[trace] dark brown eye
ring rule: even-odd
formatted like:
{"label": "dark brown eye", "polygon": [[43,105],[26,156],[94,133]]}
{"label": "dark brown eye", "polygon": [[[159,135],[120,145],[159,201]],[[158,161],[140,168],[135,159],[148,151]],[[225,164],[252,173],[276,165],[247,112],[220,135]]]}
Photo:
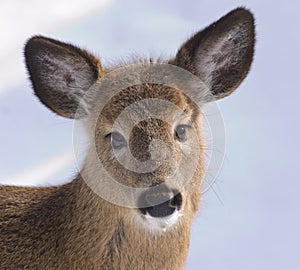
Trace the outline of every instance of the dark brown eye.
{"label": "dark brown eye", "polygon": [[187,139],[186,130],[187,126],[185,125],[180,125],[176,127],[175,132],[175,139],[181,142],[187,141],[185,140]]}
{"label": "dark brown eye", "polygon": [[111,143],[112,147],[117,150],[118,150],[126,146],[127,144],[125,139],[120,133],[116,132],[112,132],[111,134],[110,132]]}

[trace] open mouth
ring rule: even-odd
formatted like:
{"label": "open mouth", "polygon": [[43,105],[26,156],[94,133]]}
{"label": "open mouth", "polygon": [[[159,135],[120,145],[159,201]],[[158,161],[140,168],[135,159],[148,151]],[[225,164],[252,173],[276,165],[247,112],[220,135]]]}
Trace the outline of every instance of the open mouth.
{"label": "open mouth", "polygon": [[182,216],[183,211],[182,207],[183,203],[183,198],[181,193],[177,189],[172,189],[165,185],[161,185],[149,190],[140,196],[139,201],[139,210],[142,215],[139,216],[143,219],[143,223],[150,231],[157,232],[165,232],[173,225],[178,222],[179,217]]}
{"label": "open mouth", "polygon": [[[178,191],[177,194],[174,192],[164,192],[162,193],[155,193],[145,194],[144,200],[145,198],[145,200],[150,206],[144,208],[140,208],[140,210],[144,215],[148,215],[154,218],[161,218],[169,216],[173,214],[176,210],[180,211],[182,204],[182,196]],[[163,203],[158,203],[158,202],[162,202]]]}

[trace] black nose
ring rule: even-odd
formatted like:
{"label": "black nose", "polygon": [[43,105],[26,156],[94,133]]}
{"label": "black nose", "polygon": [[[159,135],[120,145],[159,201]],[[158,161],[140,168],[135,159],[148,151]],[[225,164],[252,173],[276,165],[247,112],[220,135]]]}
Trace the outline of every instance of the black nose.
{"label": "black nose", "polygon": [[149,214],[150,216],[159,218],[168,216],[174,213],[175,210],[180,210],[180,209],[182,205],[182,196],[180,192],[176,191],[172,191],[168,190],[169,191],[163,191],[147,192],[141,196],[140,201],[141,205],[147,205],[147,207],[143,207],[139,209],[144,215]]}

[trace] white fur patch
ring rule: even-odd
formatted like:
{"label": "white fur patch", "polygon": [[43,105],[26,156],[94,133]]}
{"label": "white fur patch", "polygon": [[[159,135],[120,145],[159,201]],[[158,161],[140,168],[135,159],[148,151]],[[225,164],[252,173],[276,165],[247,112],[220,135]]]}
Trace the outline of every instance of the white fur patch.
{"label": "white fur patch", "polygon": [[182,210],[178,211],[179,210],[175,210],[174,213],[168,216],[160,218],[156,217],[152,217],[148,212],[146,215],[137,215],[139,216],[138,221],[140,223],[147,229],[154,233],[162,233],[166,232],[173,226],[177,223],[179,222],[181,216],[183,216]]}

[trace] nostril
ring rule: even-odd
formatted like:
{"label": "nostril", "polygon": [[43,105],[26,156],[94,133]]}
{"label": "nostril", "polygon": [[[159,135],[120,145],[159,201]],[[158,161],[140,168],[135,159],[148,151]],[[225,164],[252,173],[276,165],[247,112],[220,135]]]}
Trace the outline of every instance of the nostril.
{"label": "nostril", "polygon": [[143,204],[147,204],[147,207],[143,207],[139,210],[145,215],[149,214],[150,216],[155,217],[165,217],[171,215],[176,211],[174,210],[180,210],[180,209],[182,205],[182,195],[178,192],[172,191],[168,191],[170,192],[151,193],[147,193],[143,196],[142,197]]}
{"label": "nostril", "polygon": [[183,200],[182,202],[182,197],[181,193],[178,192],[170,201],[170,205],[174,207],[178,210],[180,210]]}

